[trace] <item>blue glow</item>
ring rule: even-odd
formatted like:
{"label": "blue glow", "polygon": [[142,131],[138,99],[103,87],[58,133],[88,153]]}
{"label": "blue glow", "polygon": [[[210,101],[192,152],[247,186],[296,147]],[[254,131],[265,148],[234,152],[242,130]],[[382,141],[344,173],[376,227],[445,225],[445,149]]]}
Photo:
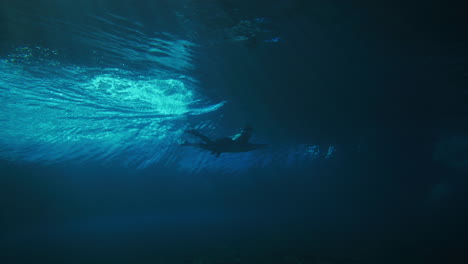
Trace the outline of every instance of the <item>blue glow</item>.
{"label": "blue glow", "polygon": [[[0,156],[4,159],[52,162],[67,160],[79,160],[98,159],[111,160],[126,152],[126,163],[143,164],[148,165],[156,160],[180,137],[188,115],[197,115],[217,110],[223,103],[211,105],[201,105],[198,97],[185,79],[164,79],[155,74],[144,76],[138,75],[133,72],[114,68],[91,68],[63,65],[55,61],[45,61],[33,57],[31,48],[19,48],[18,53],[0,62],[1,75],[0,84],[1,93],[0,100],[3,109],[0,115]],[[144,151],[147,147],[158,149],[158,153]]]}

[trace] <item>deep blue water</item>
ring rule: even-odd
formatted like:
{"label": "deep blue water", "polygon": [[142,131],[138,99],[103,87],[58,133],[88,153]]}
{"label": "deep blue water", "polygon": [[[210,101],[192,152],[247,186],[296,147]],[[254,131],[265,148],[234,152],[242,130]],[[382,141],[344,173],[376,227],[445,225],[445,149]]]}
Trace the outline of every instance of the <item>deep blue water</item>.
{"label": "deep blue water", "polygon": [[[3,1],[0,8],[0,263],[312,263],[466,263],[468,166],[468,112],[467,43],[462,6],[440,2],[376,3],[369,1],[249,1],[235,0],[80,1],[42,0],[38,1]],[[252,142],[269,144],[267,148],[243,153],[223,153],[218,157],[200,149],[180,146],[183,141],[196,139],[183,131],[195,128],[213,139],[236,134],[246,123],[254,126]]]}

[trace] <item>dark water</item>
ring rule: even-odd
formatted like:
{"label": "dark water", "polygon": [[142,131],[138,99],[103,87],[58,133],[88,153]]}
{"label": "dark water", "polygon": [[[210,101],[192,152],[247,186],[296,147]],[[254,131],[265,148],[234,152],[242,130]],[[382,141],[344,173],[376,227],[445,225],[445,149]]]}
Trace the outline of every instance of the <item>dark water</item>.
{"label": "dark water", "polygon": [[[154,1],[39,1],[2,1],[0,8],[0,263],[295,263],[328,264],[343,263],[468,263],[466,245],[468,213],[466,192],[468,185],[468,56],[463,5],[442,2],[309,1],[160,0]],[[194,128],[213,138],[233,135],[248,122],[255,128],[251,142],[268,144],[267,148],[245,153],[224,153],[219,157],[200,149],[178,146],[185,140],[195,140],[183,131]]]}

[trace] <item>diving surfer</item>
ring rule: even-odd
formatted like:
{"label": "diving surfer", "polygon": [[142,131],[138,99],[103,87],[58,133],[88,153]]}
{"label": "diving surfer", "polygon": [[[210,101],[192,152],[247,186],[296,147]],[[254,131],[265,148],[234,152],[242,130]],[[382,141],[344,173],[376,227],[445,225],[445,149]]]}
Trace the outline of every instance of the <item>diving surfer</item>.
{"label": "diving surfer", "polygon": [[250,125],[246,125],[241,131],[241,132],[231,137],[225,137],[214,140],[214,141],[210,139],[196,130],[188,130],[184,132],[195,136],[202,140],[198,143],[191,143],[186,141],[180,145],[184,146],[191,146],[199,148],[210,151],[217,157],[222,153],[231,152],[229,153],[240,152],[245,152],[254,150],[262,148],[266,146],[266,144],[256,144],[248,142],[252,135],[252,128]]}

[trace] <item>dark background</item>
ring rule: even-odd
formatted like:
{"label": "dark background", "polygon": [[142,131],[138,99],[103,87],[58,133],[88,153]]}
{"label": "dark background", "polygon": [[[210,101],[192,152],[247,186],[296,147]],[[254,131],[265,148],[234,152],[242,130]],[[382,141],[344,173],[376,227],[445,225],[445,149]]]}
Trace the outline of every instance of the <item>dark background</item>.
{"label": "dark background", "polygon": [[[20,162],[2,161],[0,166],[0,238],[2,263],[196,263],[195,259],[208,259],[206,263],[285,263],[329,261],[333,263],[467,263],[465,248],[467,213],[466,207],[467,167],[453,168],[451,159],[468,160],[467,148],[442,160],[433,159],[436,145],[450,135],[468,139],[467,40],[464,15],[467,7],[453,1],[287,1],[83,1],[79,3],[65,3],[61,1],[3,1],[0,10],[1,55],[9,54],[12,46],[39,45],[61,50],[72,63],[87,63],[88,50],[60,34],[51,34],[33,21],[35,16],[66,18],[77,23],[84,22],[87,15],[109,11],[144,23],[148,31],[175,31],[182,35],[195,29],[199,30],[195,77],[206,95],[214,100],[223,99],[230,101],[222,110],[228,127],[233,129],[247,121],[254,124],[255,132],[268,138],[272,143],[293,144],[304,142],[337,146],[337,157],[311,165],[286,169],[266,168],[237,175],[181,175],[173,170],[155,165],[142,171],[100,164],[46,166]],[[213,14],[220,13],[227,24],[253,17],[269,17],[281,41],[272,45],[258,40],[256,44],[226,42],[213,45],[210,39],[220,24],[211,22]],[[169,11],[189,5],[187,12],[194,21],[192,28],[183,25]]]}

